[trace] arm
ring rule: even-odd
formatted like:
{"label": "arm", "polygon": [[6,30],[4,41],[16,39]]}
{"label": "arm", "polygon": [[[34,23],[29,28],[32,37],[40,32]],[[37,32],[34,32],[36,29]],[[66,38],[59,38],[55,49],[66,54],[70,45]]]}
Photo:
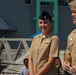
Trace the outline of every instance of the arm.
{"label": "arm", "polygon": [[29,69],[30,75],[34,75],[33,65],[33,61],[31,56],[29,56]]}
{"label": "arm", "polygon": [[28,62],[29,71],[29,75],[34,75],[34,72],[33,67],[34,69],[33,64],[33,50],[32,52],[33,41],[36,39],[34,38],[33,38],[30,48],[28,54],[29,57],[27,58],[29,59]]}
{"label": "arm", "polygon": [[71,54],[73,45],[73,41],[71,40],[70,42],[70,36],[68,36],[67,45],[66,49],[66,53],[64,57],[64,61],[62,65],[63,70],[68,71],[69,69],[69,67],[72,61]]}
{"label": "arm", "polygon": [[64,59],[64,61],[68,61],[71,65],[71,57],[70,53],[66,53]]}
{"label": "arm", "polygon": [[60,58],[57,58],[56,61],[56,67],[58,70],[61,66],[61,62]]}
{"label": "arm", "polygon": [[65,62],[69,62],[71,64],[72,61],[71,54],[73,46],[73,40],[70,41],[70,37],[71,33],[68,37],[67,41],[66,54],[64,56],[64,60]]}
{"label": "arm", "polygon": [[65,71],[69,71],[70,69],[71,59],[71,55],[69,53],[65,55],[65,59],[63,60],[65,60],[62,65],[63,70]]}
{"label": "arm", "polygon": [[[66,54],[65,58],[66,59],[64,60],[69,62],[69,66],[71,63],[71,59],[72,61],[71,56],[70,54]],[[72,72],[76,74],[76,65],[75,65],[73,66],[72,67]],[[66,68],[65,67],[65,69],[66,69]]]}

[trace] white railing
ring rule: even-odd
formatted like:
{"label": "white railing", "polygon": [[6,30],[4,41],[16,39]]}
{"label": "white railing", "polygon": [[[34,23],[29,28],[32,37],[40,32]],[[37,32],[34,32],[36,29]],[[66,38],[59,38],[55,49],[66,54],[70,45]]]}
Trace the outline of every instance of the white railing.
{"label": "white railing", "polygon": [[[31,43],[32,39],[30,38],[25,38],[27,39],[23,38],[0,38],[0,60],[2,57],[2,60],[8,62],[9,60],[10,63],[14,61],[26,52],[28,51],[29,47],[27,42],[30,41]],[[14,47],[15,48],[12,47],[13,45]]]}

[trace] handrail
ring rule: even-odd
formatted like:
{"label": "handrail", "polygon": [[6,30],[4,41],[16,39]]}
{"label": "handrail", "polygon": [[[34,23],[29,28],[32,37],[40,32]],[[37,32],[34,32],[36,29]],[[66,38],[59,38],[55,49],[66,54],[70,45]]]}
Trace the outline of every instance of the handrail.
{"label": "handrail", "polygon": [[[0,48],[1,53],[0,51],[0,57],[2,57],[3,61],[9,61],[11,63],[15,60],[22,55],[21,53],[23,52],[23,54],[25,53],[23,51],[25,51],[26,52],[29,48],[29,46],[27,42],[30,41],[32,41],[32,38],[6,38],[2,37],[4,38],[0,38],[0,46],[3,46],[5,48]],[[11,44],[9,44],[13,42],[15,43],[18,42],[18,44],[17,48],[15,49],[13,48],[12,50]],[[11,51],[12,51],[15,53],[13,59],[12,56],[13,55]],[[20,47],[24,46],[23,47],[23,48]],[[8,57],[7,58],[7,59],[4,58]],[[2,54],[5,53],[4,55]],[[14,51],[15,51],[16,52],[14,52]],[[7,56],[6,57],[6,55],[7,55]],[[14,44],[14,45],[15,45],[15,44]],[[17,45],[17,44],[16,44],[16,45]]]}

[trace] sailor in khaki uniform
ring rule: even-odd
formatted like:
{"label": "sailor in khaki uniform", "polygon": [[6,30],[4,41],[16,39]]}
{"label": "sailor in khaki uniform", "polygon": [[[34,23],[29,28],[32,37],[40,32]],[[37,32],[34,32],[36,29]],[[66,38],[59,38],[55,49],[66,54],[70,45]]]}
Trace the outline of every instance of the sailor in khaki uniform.
{"label": "sailor in khaki uniform", "polygon": [[[75,74],[76,75],[76,29],[75,29],[69,34],[67,43],[69,43],[67,45],[65,58],[65,62],[63,64],[63,69],[66,71],[70,72],[70,68],[71,70],[71,74]],[[76,26],[76,0],[75,0],[71,2],[70,1],[69,6],[72,12],[73,24],[75,24]]]}
{"label": "sailor in khaki uniform", "polygon": [[29,50],[29,67],[30,75],[57,75],[57,71],[55,63],[55,61],[59,54],[59,38],[53,33],[51,27],[52,29],[52,18],[48,12],[44,11],[43,11],[39,18],[39,26],[42,32],[43,33],[39,35],[34,37],[33,41],[32,42],[31,46]]}
{"label": "sailor in khaki uniform", "polygon": [[76,29],[72,31],[68,37],[68,45],[66,49],[66,54],[71,54],[71,60],[72,58],[71,62],[71,65],[75,65],[76,63],[76,54],[75,56],[76,52]]}

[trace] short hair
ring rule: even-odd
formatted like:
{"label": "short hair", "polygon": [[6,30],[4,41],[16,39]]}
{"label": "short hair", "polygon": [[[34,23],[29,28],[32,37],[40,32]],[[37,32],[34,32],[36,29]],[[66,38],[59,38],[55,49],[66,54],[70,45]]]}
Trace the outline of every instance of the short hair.
{"label": "short hair", "polygon": [[25,58],[23,61],[24,64],[25,62],[28,63],[28,58]]}
{"label": "short hair", "polygon": [[44,20],[49,19],[51,23],[52,21],[52,17],[47,11],[43,11],[40,16],[39,19]]}
{"label": "short hair", "polygon": [[69,8],[70,6],[71,11],[76,11],[76,0],[71,1],[69,4]]}

